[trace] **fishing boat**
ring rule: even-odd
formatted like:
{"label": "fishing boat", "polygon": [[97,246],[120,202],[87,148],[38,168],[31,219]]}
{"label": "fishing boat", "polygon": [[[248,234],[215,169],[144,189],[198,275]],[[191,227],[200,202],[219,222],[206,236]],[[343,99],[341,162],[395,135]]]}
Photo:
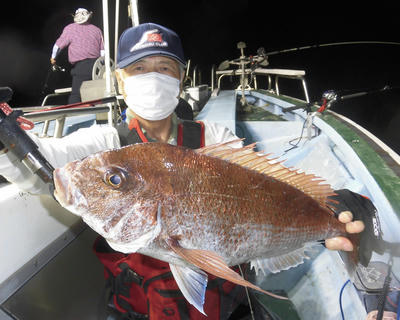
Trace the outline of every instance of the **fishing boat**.
{"label": "fishing boat", "polygon": [[[256,142],[259,151],[272,154],[286,166],[296,168],[323,178],[327,182],[336,190],[347,189],[369,198],[376,208],[385,240],[395,243],[399,243],[400,193],[400,156],[370,132],[348,118],[331,110],[332,104],[364,94],[355,92],[340,96],[334,91],[329,90],[322,94],[321,100],[317,102],[310,102],[306,81],[305,70],[272,69],[267,67],[267,55],[260,49],[258,55],[246,56],[244,53],[245,43],[237,43],[240,54],[239,58],[223,62],[213,73],[216,85],[211,87],[211,92],[203,107],[196,117],[197,120],[212,120],[228,127],[247,144]],[[298,267],[272,275],[256,278],[258,285],[269,290],[284,290],[290,298],[292,305],[276,305],[282,319],[341,319],[366,319],[365,291],[372,291],[358,282],[345,288],[349,276],[338,253],[327,250],[321,250],[307,263]],[[380,281],[385,273],[383,265],[387,265],[392,257],[373,253],[369,267],[358,270],[358,276],[364,275],[373,288]],[[281,78],[297,83],[299,96],[285,94],[280,87]],[[231,90],[220,90],[226,77],[237,77],[238,86]],[[394,257],[392,270],[399,277],[399,259]],[[273,303],[269,298],[260,296],[264,303]],[[260,87],[260,82],[264,82],[264,87]],[[295,310],[292,314],[287,310]]]}
{"label": "fishing boat", "polygon": [[[379,218],[376,227],[382,229],[384,241],[400,244],[400,157],[389,147],[363,127],[330,109],[333,104],[353,96],[342,96],[333,91],[326,91],[318,102],[310,101],[305,71],[268,68],[268,55],[261,49],[254,55],[246,56],[245,45],[242,41],[238,46],[240,58],[225,61],[212,70],[211,84],[196,83],[196,69],[182,95],[194,109],[196,120],[215,121],[228,127],[247,144],[256,142],[258,151],[271,154],[286,166],[299,169],[322,178],[335,189],[348,189],[369,198],[375,207]],[[105,283],[102,266],[92,252],[92,245],[97,235],[76,216],[70,213],[49,196],[35,196],[22,192],[13,185],[3,180],[0,185],[0,202],[2,208],[0,218],[0,319],[106,319],[104,306],[106,302]],[[287,295],[290,302],[277,301],[261,294],[251,293],[257,302],[269,310],[273,319],[365,319],[368,312],[385,292],[385,280],[388,273],[391,277],[390,288],[399,288],[400,260],[387,252],[380,254],[373,252],[368,267],[360,267],[352,281],[338,252],[326,250],[322,247],[310,253],[310,259],[300,266],[275,274],[255,274],[251,280],[262,288]],[[88,96],[89,103],[79,108],[51,108],[44,112],[42,107],[25,111],[24,117],[36,123],[37,134],[61,137],[81,127],[107,121],[109,125],[115,125],[121,107],[113,90],[111,58],[106,54],[105,77],[87,85],[93,93],[93,87],[102,88],[97,96]],[[282,81],[291,81],[299,87],[300,97],[283,91],[280,85]],[[237,86],[226,89],[226,78],[237,79]],[[99,120],[97,113],[108,115]],[[108,30],[104,30],[106,46]],[[107,1],[103,0],[107,9]]]}

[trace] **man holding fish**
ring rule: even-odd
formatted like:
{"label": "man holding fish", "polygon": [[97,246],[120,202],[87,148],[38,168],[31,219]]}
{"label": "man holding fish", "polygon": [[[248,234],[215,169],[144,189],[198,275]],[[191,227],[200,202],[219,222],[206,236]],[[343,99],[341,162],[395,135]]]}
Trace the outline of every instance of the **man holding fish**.
{"label": "man holding fish", "polygon": [[[233,141],[228,146],[238,148],[242,146],[235,135],[227,128],[208,121],[201,122],[183,121],[173,113],[177,105],[184,75],[185,61],[180,40],[175,32],[157,24],[147,23],[126,30],[119,40],[116,75],[120,91],[127,106],[126,121],[117,129],[112,127],[95,125],[89,128],[81,129],[61,139],[42,139],[32,136],[47,160],[56,168],[64,166],[67,162],[82,158],[100,151],[119,148],[125,145],[141,142],[158,142],[187,147],[193,149]],[[128,295],[113,291],[113,303],[119,312],[138,317],[148,315],[152,319],[161,319],[161,313],[177,309],[177,313],[187,312],[190,318],[197,319],[204,317],[200,312],[208,314],[208,319],[218,319],[221,309],[218,297],[220,291],[203,290],[199,297],[193,297],[183,280],[186,276],[178,276],[179,272],[189,268],[171,267],[174,278],[167,276],[170,270],[165,258],[165,252],[159,255],[163,261],[138,253],[137,243],[129,248],[113,242],[107,236],[107,227],[103,224],[100,232],[84,219],[90,226],[106,238],[114,249],[128,254],[122,254],[111,249],[101,236],[95,243],[96,254],[106,267],[109,279],[113,281],[121,281],[121,275],[130,276]],[[37,177],[33,175],[6,150],[1,150],[0,155],[0,173],[10,181],[19,185],[22,189],[32,193],[47,193],[47,187]],[[161,275],[166,278],[159,288],[166,289],[178,288],[183,291],[186,299],[200,311],[188,304],[183,308],[172,306],[168,310],[160,305],[159,310],[151,304],[158,298],[145,290],[147,281]],[[178,244],[181,239],[174,237],[165,240],[166,246],[172,248],[172,254],[168,250],[167,255],[177,255],[180,259],[184,258],[200,268],[200,260],[188,253]],[[159,206],[152,211],[154,220],[148,234],[143,231],[142,243],[149,244],[159,234],[160,222],[164,209]],[[352,221],[351,211],[345,211],[339,214],[339,221],[346,224],[342,228],[349,233],[360,233],[364,227],[362,221]],[[345,236],[335,236],[325,241],[326,248],[333,250],[353,251],[353,244]],[[63,191],[65,180],[59,169],[55,171],[56,188],[56,197],[63,206],[71,206],[71,200]],[[107,171],[105,181],[117,190],[125,178],[125,174],[114,174],[121,168],[113,167],[112,171]],[[224,278],[236,283],[251,287],[250,283],[240,277],[230,274]],[[203,272],[196,272],[194,276],[203,286],[207,287],[207,275]],[[236,289],[230,282],[231,286],[225,293],[230,294]],[[219,265],[220,259],[210,255],[210,259]],[[76,207],[82,206],[86,199],[80,198]],[[243,297],[238,294],[237,302],[230,301],[234,306]],[[154,149],[154,158],[162,147]],[[223,273],[229,272],[221,262]],[[103,160],[96,160],[100,168]],[[203,268],[206,272],[217,275],[210,270]],[[223,148],[216,148],[220,153],[224,153]],[[76,208],[70,211],[80,214]],[[178,287],[173,280],[178,281]],[[214,314],[217,307],[219,312]],[[256,162],[256,155],[252,156]],[[244,156],[247,151],[239,156]],[[146,156],[151,158],[152,154]]]}

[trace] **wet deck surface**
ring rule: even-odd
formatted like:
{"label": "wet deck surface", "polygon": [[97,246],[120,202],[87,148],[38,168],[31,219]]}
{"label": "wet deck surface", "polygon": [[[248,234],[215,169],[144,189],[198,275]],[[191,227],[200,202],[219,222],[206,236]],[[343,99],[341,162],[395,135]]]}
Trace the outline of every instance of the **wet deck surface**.
{"label": "wet deck surface", "polygon": [[65,320],[70,319],[105,319],[104,308],[105,304],[103,267],[91,249],[97,234],[88,227],[58,255],[1,306],[2,310],[10,315],[10,319],[40,319],[44,320],[49,319]]}

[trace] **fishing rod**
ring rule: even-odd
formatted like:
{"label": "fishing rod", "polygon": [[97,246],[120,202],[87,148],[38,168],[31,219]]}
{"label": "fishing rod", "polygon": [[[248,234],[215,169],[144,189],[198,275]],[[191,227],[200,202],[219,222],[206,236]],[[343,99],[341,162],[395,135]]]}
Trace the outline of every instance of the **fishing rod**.
{"label": "fishing rod", "polygon": [[50,164],[39,151],[38,147],[22,128],[18,124],[17,118],[22,115],[22,111],[17,110],[7,115],[0,108],[0,144],[10,151],[34,173],[38,175],[45,183],[52,185],[53,183],[53,172],[54,168]]}
{"label": "fishing rod", "polygon": [[31,171],[36,174],[47,184],[48,184],[50,193],[53,194],[54,187],[53,178],[53,171],[54,169],[41,153],[38,147],[25,131],[21,128],[19,118],[24,113],[20,110],[14,110],[7,114],[4,110],[3,106],[8,107],[7,103],[12,95],[12,90],[9,88],[0,88],[0,97],[2,98],[0,101],[1,106],[0,111],[0,149],[5,148],[10,151]]}
{"label": "fishing rod", "polygon": [[330,43],[318,44],[296,47],[266,52],[264,48],[260,47],[257,51],[257,55],[249,57],[243,56],[243,55],[239,58],[234,59],[229,61],[227,60],[223,61],[218,67],[218,70],[224,70],[228,69],[230,64],[240,64],[244,62],[253,64],[257,63],[263,66],[268,66],[268,57],[274,55],[284,53],[293,52],[324,47],[336,46],[353,45],[374,44],[381,45],[385,45],[400,46],[400,42],[388,41],[344,41],[342,42],[334,42]]}
{"label": "fishing rod", "polygon": [[48,88],[49,87],[48,84],[51,74],[55,72],[65,72],[66,70],[66,69],[56,64],[52,65],[51,65],[47,73],[44,84],[42,90],[42,95],[45,95],[46,91]]}
{"label": "fishing rod", "polygon": [[96,105],[109,103],[117,101],[118,97],[114,95],[115,96],[106,97],[98,99],[87,101],[70,104],[52,107],[48,107],[30,112],[30,113],[46,112],[54,110],[60,110],[78,108],[82,108],[94,106]]}
{"label": "fishing rod", "polygon": [[[12,94],[12,90],[9,88],[0,88],[0,149],[5,148],[11,152],[33,173],[38,175],[49,187],[50,194],[53,194],[54,189],[53,174],[54,168],[45,158],[40,152],[38,147],[28,134],[27,134],[23,128],[25,123],[21,117],[24,114],[22,110],[12,110],[7,103],[11,98]],[[115,96],[100,99],[77,103],[63,106],[44,109],[38,111],[47,111],[57,109],[66,109],[93,106],[93,105],[107,103],[115,101],[118,98]]]}
{"label": "fishing rod", "polygon": [[356,90],[328,90],[324,92],[320,101],[311,102],[302,104],[284,109],[283,112],[288,112],[299,109],[303,109],[308,112],[311,112],[311,107],[317,105],[321,105],[317,112],[322,112],[327,109],[331,108],[332,105],[340,101],[357,98],[375,93],[379,93],[396,89],[400,88],[400,87],[394,87],[387,85],[383,86],[385,87],[375,89],[365,90],[360,91]]}
{"label": "fishing rod", "polygon": [[380,45],[385,45],[400,46],[400,42],[386,41],[346,41],[344,42],[336,42],[320,44],[316,44],[312,45],[296,47],[292,48],[273,51],[264,54],[267,56],[269,56],[284,53],[299,51],[303,50],[319,48],[324,47],[336,46],[351,45],[375,44]]}
{"label": "fishing rod", "polygon": [[[283,109],[281,110],[285,113],[300,109],[302,109],[308,114],[304,122],[301,132],[300,137],[289,141],[289,143],[292,147],[284,151],[287,152],[298,146],[303,137],[303,133],[306,127],[308,131],[308,139],[310,139],[310,130],[313,120],[314,116],[317,114],[322,114],[325,110],[330,109],[333,105],[337,103],[348,99],[352,99],[364,96],[371,94],[378,93],[391,90],[400,88],[400,87],[393,87],[386,85],[382,88],[361,91],[351,90],[328,90],[323,93],[321,99],[318,101],[310,102],[297,105]],[[319,107],[316,111],[312,112],[312,107]],[[298,141],[293,144],[292,142],[296,140]]]}

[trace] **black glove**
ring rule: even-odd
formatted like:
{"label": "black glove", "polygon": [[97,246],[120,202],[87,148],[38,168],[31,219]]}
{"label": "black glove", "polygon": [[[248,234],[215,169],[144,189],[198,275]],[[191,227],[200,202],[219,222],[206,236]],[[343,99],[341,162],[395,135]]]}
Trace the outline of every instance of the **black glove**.
{"label": "black glove", "polygon": [[373,251],[383,255],[384,247],[384,243],[382,239],[382,234],[377,211],[371,200],[359,194],[353,192],[347,189],[343,189],[333,191],[338,195],[329,197],[339,202],[333,206],[335,206],[335,216],[337,216],[344,211],[351,211],[353,216],[353,220],[362,220],[365,226],[364,230],[360,235],[360,241],[363,245],[364,250],[360,250],[360,260],[363,265],[366,266],[370,260],[372,252]]}
{"label": "black glove", "polygon": [[369,199],[351,191],[347,189],[342,189],[338,190],[333,191],[338,195],[329,197],[334,200],[338,201],[338,204],[335,204],[335,215],[337,218],[339,214],[344,211],[351,211],[353,215],[353,220],[363,220],[363,216],[362,213],[365,212],[369,213],[369,216],[375,215],[376,211],[375,207]]}

